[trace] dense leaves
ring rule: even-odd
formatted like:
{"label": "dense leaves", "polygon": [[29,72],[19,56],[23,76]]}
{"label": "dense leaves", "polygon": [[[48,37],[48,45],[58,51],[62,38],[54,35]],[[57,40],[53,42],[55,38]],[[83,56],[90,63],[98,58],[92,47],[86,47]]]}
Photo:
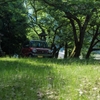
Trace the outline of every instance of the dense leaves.
{"label": "dense leaves", "polygon": [[[64,12],[65,13],[65,17],[69,20],[72,27],[71,27],[73,31],[72,34],[73,32],[74,42],[74,48],[71,54],[72,57],[79,57],[80,54],[83,47],[83,43],[87,41],[84,41],[85,38],[86,40],[86,38],[87,33],[90,38],[90,36],[87,32],[89,26],[91,22],[91,19],[93,19],[95,15],[95,14],[99,14],[100,9],[99,4],[100,6],[100,2],[99,1],[91,0],[92,1],[88,0],[74,0],[76,1],[70,0],[69,1],[63,0],[54,1],[48,0],[42,0],[42,4],[44,2],[46,4],[50,7],[53,7],[55,12],[58,10],[61,12]],[[96,19],[96,18],[93,20],[97,21],[100,19]],[[93,23],[94,27],[96,23]],[[89,29],[91,30],[93,29]],[[90,31],[92,32],[94,31]]]}
{"label": "dense leaves", "polygon": [[2,47],[3,51],[7,54],[10,54],[19,53],[19,52],[21,45],[26,38],[26,34],[27,22],[26,11],[23,4],[22,0],[20,2],[16,0],[16,1],[9,2],[5,2],[4,4],[0,6],[1,10],[0,11],[0,25],[1,23],[0,31],[3,35],[2,40]]}
{"label": "dense leaves", "polygon": [[0,31],[4,36],[3,35],[2,49],[8,54],[12,54],[20,51],[20,49],[21,45],[26,38],[26,35],[28,39],[41,39],[40,34],[45,34],[45,39],[49,44],[52,49],[52,45],[54,45],[58,48],[55,50],[59,50],[62,47],[66,48],[65,49],[65,57],[69,56],[72,57],[79,57],[82,53],[86,55],[86,59],[87,58],[89,57],[91,52],[95,50],[99,50],[100,35],[99,37],[100,31],[99,27],[100,19],[100,1],[96,0],[52,0],[24,0],[20,0],[22,1],[16,0],[15,1],[9,0],[2,1],[4,0],[0,1],[0,9],[1,7],[0,14]]}

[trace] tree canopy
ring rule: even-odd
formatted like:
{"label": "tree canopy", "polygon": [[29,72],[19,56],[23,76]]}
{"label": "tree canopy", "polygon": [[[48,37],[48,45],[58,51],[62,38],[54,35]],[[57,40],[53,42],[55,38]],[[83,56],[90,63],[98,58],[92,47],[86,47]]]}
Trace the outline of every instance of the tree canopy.
{"label": "tree canopy", "polygon": [[[0,32],[4,35],[2,45],[2,49],[8,53],[12,53],[19,52],[22,43],[28,38],[29,39],[41,39],[39,34],[43,33],[46,34],[46,41],[50,44],[48,45],[56,44],[54,45],[59,45],[59,49],[63,46],[65,47],[66,57],[68,56],[73,57],[79,57],[81,53],[85,54],[87,59],[88,58],[89,58],[91,52],[95,50],[99,50],[99,44],[100,40],[99,38],[100,30],[99,26],[100,20],[100,1],[96,0],[52,0],[24,0],[14,0],[16,1],[11,0],[7,0],[3,1],[4,0],[0,1],[0,9],[1,7],[0,16]],[[15,47],[19,48],[19,50],[15,48]],[[9,48],[8,50],[6,49]]]}
{"label": "tree canopy", "polygon": [[23,0],[17,0],[13,1],[9,0],[4,2],[2,0],[1,4],[2,4],[0,7],[1,8],[0,13],[0,33],[4,34],[3,35],[2,40],[2,46],[3,52],[4,50],[6,54],[12,54],[17,53],[19,52],[21,47],[21,43],[23,43],[25,41],[26,37],[27,29],[28,25],[27,21],[26,10],[23,4]]}
{"label": "tree canopy", "polygon": [[[66,1],[62,0],[55,1],[47,0],[42,0],[42,4],[44,2],[46,4],[51,7],[53,7],[55,12],[58,10],[62,12],[64,12],[66,18],[69,20],[72,27],[73,33],[72,32],[74,39],[74,48],[71,54],[71,56],[78,57],[79,57],[80,53],[81,53],[81,49],[83,48],[84,39],[87,34],[88,34],[89,37],[89,35],[87,31],[89,26],[91,22],[91,19],[93,19],[95,15],[100,15],[99,13],[100,9],[100,1],[90,0],[66,0],[68,1],[64,0]],[[98,21],[100,20],[95,17],[95,19],[94,20]],[[94,23],[92,22],[95,27],[95,25],[97,23]],[[92,30],[91,28],[90,30]]]}

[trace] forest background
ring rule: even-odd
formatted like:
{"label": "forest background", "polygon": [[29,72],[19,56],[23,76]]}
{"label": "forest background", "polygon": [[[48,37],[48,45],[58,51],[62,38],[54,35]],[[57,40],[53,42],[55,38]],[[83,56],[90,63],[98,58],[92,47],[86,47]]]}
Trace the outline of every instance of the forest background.
{"label": "forest background", "polygon": [[99,45],[100,39],[100,1],[96,0],[66,0],[40,0],[42,1],[36,0],[9,0],[1,0],[0,3],[0,34],[2,34],[1,39],[2,40],[1,45],[2,50],[8,55],[12,55],[16,53],[20,55],[21,48],[23,43],[27,40],[36,39],[34,40],[40,39],[40,34],[42,33],[46,35],[46,41],[48,42],[49,46],[52,46],[52,44],[59,46],[59,50],[62,47],[66,48],[65,49],[65,58],[70,57],[74,57],[79,58],[80,55],[82,55],[86,58],[89,58],[91,53],[94,51],[100,50],[100,43]]}

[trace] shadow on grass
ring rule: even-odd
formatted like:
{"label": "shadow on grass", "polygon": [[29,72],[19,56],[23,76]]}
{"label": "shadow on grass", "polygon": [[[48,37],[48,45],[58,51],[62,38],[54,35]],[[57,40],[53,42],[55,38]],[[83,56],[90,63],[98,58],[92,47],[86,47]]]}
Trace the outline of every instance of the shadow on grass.
{"label": "shadow on grass", "polygon": [[[59,91],[58,93],[56,92],[61,90],[60,89],[66,85],[65,82],[65,80],[60,77],[60,73],[56,74],[55,69],[59,67],[58,64],[59,65],[61,66],[66,65],[76,64],[85,65],[91,64],[92,65],[96,64],[100,64],[99,61],[95,60],[88,60],[82,59],[84,60],[74,59],[63,59],[65,60],[59,59],[46,59],[48,58],[41,59],[35,58],[31,59],[27,58],[25,59],[19,58],[21,59],[16,59],[10,58],[12,59],[6,58],[8,59],[5,58],[1,59],[0,60],[0,100],[40,100],[58,100],[57,97],[58,94],[59,96]],[[69,81],[67,78],[67,84],[71,82],[69,78]],[[58,67],[54,68],[56,66],[58,66]],[[70,73],[69,75],[66,77],[69,77]]]}
{"label": "shadow on grass", "polygon": [[[52,86],[51,81],[54,76],[55,76],[53,72],[52,67],[42,64],[44,63],[39,63],[36,59],[36,62],[32,62],[32,60],[9,60],[3,61],[5,60],[0,60],[0,100],[37,100],[39,99],[48,100],[48,97],[44,91],[46,91],[51,88],[52,91]],[[50,99],[49,100],[55,100],[52,98]]]}

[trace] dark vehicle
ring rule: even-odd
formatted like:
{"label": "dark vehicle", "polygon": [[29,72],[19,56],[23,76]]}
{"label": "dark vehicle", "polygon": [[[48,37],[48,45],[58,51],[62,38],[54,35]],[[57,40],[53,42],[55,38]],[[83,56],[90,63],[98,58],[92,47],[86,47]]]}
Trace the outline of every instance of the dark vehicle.
{"label": "dark vehicle", "polygon": [[43,41],[35,40],[31,40],[33,41],[29,41],[25,43],[24,44],[22,48],[21,55],[22,53],[22,56],[26,57],[24,56],[29,57],[27,56],[32,57],[52,57],[52,50],[49,48],[48,47],[47,42]]}

